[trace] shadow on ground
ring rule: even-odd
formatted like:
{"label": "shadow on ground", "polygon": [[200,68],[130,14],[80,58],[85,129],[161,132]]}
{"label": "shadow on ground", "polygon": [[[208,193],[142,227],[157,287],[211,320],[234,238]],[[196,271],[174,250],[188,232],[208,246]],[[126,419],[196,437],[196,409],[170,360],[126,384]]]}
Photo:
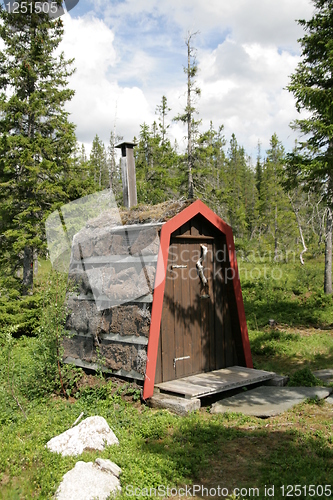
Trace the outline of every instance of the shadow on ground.
{"label": "shadow on ground", "polygon": [[[271,418],[258,424],[259,420],[235,414],[199,419],[195,415],[184,419],[179,427],[171,436],[165,435],[159,439],[147,439],[142,446],[145,453],[162,456],[164,461],[173,462],[172,468],[176,468],[184,477],[188,477],[193,484],[199,484],[208,489],[227,488],[230,495],[234,488],[259,488],[258,498],[265,498],[264,485],[275,485],[275,498],[283,498],[280,487],[287,484],[319,485],[326,484],[328,479],[333,473],[333,448],[323,433],[317,432],[310,434],[301,432],[301,429],[292,427],[292,423],[278,423],[273,431],[264,422],[272,422]],[[285,426],[285,430],[278,425]],[[202,491],[196,495],[201,496]],[[204,490],[204,496],[208,496]]]}

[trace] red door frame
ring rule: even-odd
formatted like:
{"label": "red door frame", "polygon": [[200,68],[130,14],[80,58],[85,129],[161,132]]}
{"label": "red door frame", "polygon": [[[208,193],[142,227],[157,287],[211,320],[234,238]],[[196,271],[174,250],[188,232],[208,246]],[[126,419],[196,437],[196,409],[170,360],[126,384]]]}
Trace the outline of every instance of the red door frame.
{"label": "red door frame", "polygon": [[233,285],[236,301],[246,367],[253,368],[252,358],[249,340],[242,294],[240,283],[233,236],[232,228],[227,224],[211,210],[200,200],[197,200],[163,225],[161,231],[160,242],[155,281],[158,284],[154,290],[150,328],[147,352],[146,372],[145,377],[143,393],[143,399],[147,399],[153,395],[158,349],[161,322],[164,296],[166,275],[171,234],[187,222],[200,213],[204,217],[225,235],[229,256],[230,267],[232,271],[233,280]]}

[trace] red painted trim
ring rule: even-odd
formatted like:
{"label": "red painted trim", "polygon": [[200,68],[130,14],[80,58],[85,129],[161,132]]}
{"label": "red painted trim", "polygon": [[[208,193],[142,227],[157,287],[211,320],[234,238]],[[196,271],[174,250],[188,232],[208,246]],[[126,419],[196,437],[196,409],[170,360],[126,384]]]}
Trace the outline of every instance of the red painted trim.
{"label": "red painted trim", "polygon": [[157,285],[154,290],[151,319],[150,329],[147,352],[146,372],[143,393],[143,398],[147,399],[153,395],[158,349],[164,295],[166,275],[171,234],[184,224],[197,215],[200,214],[210,222],[226,236],[226,241],[229,251],[229,255],[230,265],[232,270],[234,291],[236,300],[246,365],[249,369],[253,367],[242,295],[239,277],[232,231],[231,227],[227,224],[211,210],[200,200],[197,200],[163,225],[161,231],[160,242],[155,282]]}
{"label": "red painted trim", "polygon": [[229,253],[229,258],[230,266],[233,271],[232,275],[233,279],[233,284],[234,292],[236,300],[239,322],[241,334],[243,349],[245,359],[246,367],[253,368],[253,365],[247,326],[244,306],[240,282],[234,242],[232,231],[231,227],[229,225],[229,230],[226,234],[226,240]]}

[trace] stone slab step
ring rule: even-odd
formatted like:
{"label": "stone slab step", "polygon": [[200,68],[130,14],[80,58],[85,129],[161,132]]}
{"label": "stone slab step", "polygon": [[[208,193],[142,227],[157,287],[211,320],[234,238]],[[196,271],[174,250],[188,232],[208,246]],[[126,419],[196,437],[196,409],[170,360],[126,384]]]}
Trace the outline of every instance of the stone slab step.
{"label": "stone slab step", "polygon": [[321,380],[326,381],[330,382],[329,381],[333,380],[333,369],[321,369],[323,370],[319,370],[312,372],[315,377],[320,379]]}
{"label": "stone slab step", "polygon": [[324,399],[328,397],[332,391],[332,388],[318,387],[276,387],[262,386],[241,394],[226,398],[213,404],[211,409],[211,413],[239,412],[247,415],[265,418],[278,415],[309,398],[314,399]]}
{"label": "stone slab step", "polygon": [[179,415],[184,416],[195,410],[199,410],[201,405],[200,399],[193,398],[191,399],[187,399],[180,397],[170,395],[161,393],[155,393],[152,397],[147,400],[147,404],[152,408],[167,409]]}

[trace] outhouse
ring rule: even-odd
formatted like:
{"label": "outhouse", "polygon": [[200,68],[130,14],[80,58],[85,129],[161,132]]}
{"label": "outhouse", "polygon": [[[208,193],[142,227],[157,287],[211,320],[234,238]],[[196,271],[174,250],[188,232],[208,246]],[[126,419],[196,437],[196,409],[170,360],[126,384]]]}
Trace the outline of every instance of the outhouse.
{"label": "outhouse", "polygon": [[143,381],[143,399],[151,397],[156,385],[197,374],[206,373],[234,366],[253,368],[232,230],[227,224],[200,200],[195,201],[162,205],[138,223],[138,217],[133,224],[129,219],[122,225],[109,227],[107,214],[90,223],[74,237],[69,275],[76,284],[76,289],[69,297],[69,310],[66,325],[69,334],[64,343],[64,361],[95,370],[98,365],[111,373]]}

